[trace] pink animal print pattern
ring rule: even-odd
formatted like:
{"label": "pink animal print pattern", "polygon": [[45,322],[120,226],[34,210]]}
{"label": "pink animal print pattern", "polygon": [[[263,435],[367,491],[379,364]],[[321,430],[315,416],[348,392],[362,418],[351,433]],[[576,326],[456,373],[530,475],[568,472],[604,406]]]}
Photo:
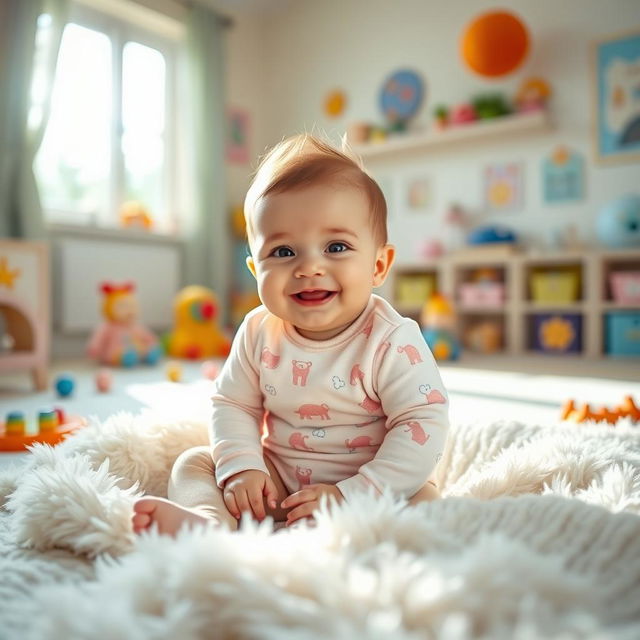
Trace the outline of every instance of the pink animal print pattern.
{"label": "pink animal print pattern", "polygon": [[411,432],[412,440],[416,442],[420,445],[424,445],[430,437],[424,430],[421,426],[417,421],[410,421],[404,424],[409,428],[404,430],[406,432]]}
{"label": "pink animal print pattern", "polygon": [[407,344],[409,345],[399,346],[397,348],[398,353],[404,352],[407,356],[409,360],[410,365],[412,365],[423,362],[418,350],[412,345]]}
{"label": "pink animal print pattern", "polygon": [[366,396],[362,402],[358,404],[361,407],[371,415],[375,414],[379,412],[381,408],[381,404],[378,402]]}
{"label": "pink animal print pattern", "polygon": [[352,368],[350,374],[350,384],[355,386],[359,379],[361,382],[364,378],[364,373],[361,369],[359,364],[355,364]]}
{"label": "pink animal print pattern", "polygon": [[261,362],[269,369],[276,369],[280,361],[280,356],[274,354],[270,351],[268,347],[264,347],[262,351],[261,358]]}
{"label": "pink animal print pattern", "polygon": [[369,323],[359,332],[365,335],[367,339],[370,337],[372,329],[373,329],[373,319],[371,319]]}
{"label": "pink animal print pattern", "polygon": [[298,414],[301,420],[310,419],[317,416],[322,420],[329,420],[330,418],[328,411],[329,407],[324,403],[320,405],[314,404],[305,404],[300,406],[299,409],[293,412]]}
{"label": "pink animal print pattern", "polygon": [[373,443],[371,437],[362,435],[363,436],[358,436],[350,440],[348,439],[345,440],[345,444],[350,453],[354,453],[358,448],[373,447],[377,446],[377,444]]}
{"label": "pink animal print pattern", "polygon": [[311,366],[312,366],[312,362],[306,361],[292,360],[292,379],[293,385],[300,386],[306,386],[307,380]]}
{"label": "pink animal print pattern", "polygon": [[289,438],[289,444],[292,448],[300,450],[310,451],[314,451],[314,449],[306,445],[305,440],[310,437],[299,432],[293,432]]}
{"label": "pink animal print pattern", "polygon": [[299,484],[298,490],[300,490],[307,486],[311,484],[311,479],[312,471],[310,468],[306,468],[296,465],[296,469],[295,474]]}
{"label": "pink animal print pattern", "polygon": [[421,385],[419,388],[420,393],[424,394],[426,400],[428,404],[446,404],[447,401],[444,395],[437,389],[431,389],[431,386],[427,384],[428,385]]}

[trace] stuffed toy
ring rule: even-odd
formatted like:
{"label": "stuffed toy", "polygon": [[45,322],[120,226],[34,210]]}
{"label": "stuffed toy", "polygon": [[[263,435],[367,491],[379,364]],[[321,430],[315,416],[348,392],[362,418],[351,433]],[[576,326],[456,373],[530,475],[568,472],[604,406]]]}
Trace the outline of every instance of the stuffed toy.
{"label": "stuffed toy", "polygon": [[105,365],[131,367],[139,363],[156,364],[161,355],[161,350],[157,336],[139,322],[139,312],[134,283],[128,282],[121,285],[106,282],[100,285],[100,290],[103,295],[102,312],[105,320],[93,333],[87,346],[87,352],[90,357]]}
{"label": "stuffed toy", "polygon": [[179,358],[196,359],[215,357],[226,357],[230,350],[230,340],[223,332],[218,325],[219,306],[216,295],[210,289],[196,285],[191,285],[181,290],[176,297],[174,302],[175,324],[173,331],[167,336],[167,351],[170,356]]}

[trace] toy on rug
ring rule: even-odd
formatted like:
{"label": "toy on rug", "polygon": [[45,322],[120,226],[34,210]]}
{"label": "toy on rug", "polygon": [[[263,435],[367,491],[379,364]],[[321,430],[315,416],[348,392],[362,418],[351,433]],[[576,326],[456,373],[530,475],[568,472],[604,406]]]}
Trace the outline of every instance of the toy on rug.
{"label": "toy on rug", "polygon": [[73,431],[87,424],[86,418],[78,416],[65,416],[63,411],[57,408],[51,408],[47,407],[40,410],[37,415],[36,429],[29,431],[27,427],[27,420],[23,411],[13,411],[8,414],[4,424],[0,423],[0,452],[20,451],[35,443],[47,444],[53,446],[60,442]]}
{"label": "toy on rug", "polygon": [[88,355],[105,365],[130,367],[140,363],[156,364],[161,355],[161,350],[157,336],[143,325],[138,318],[139,312],[137,299],[135,293],[135,285],[131,282],[118,285],[106,281],[99,286],[103,296],[102,311],[105,321],[94,332],[87,346]]}
{"label": "toy on rug", "polygon": [[204,378],[214,381],[218,376],[220,372],[220,368],[216,362],[209,360],[202,363],[201,368],[201,373]]}
{"label": "toy on rug", "polygon": [[182,368],[179,364],[174,362],[167,363],[166,371],[166,375],[168,380],[172,382],[181,382],[183,373]]}
{"label": "toy on rug", "polygon": [[589,404],[585,403],[580,407],[576,407],[575,403],[573,399],[569,399],[562,407],[560,419],[578,423],[592,421],[597,423],[602,422],[606,422],[611,425],[615,425],[621,418],[629,418],[633,424],[640,422],[640,410],[635,403],[632,396],[628,395],[624,399],[622,403],[610,409],[604,406],[592,410]]}
{"label": "toy on rug", "polygon": [[437,293],[430,296],[423,308],[420,318],[423,336],[433,355],[436,360],[456,360],[459,356],[460,348],[459,343],[455,335],[455,316],[452,305],[446,297]]}
{"label": "toy on rug", "polygon": [[63,398],[68,397],[72,394],[75,388],[75,381],[73,377],[67,374],[62,374],[57,376],[54,382],[54,386],[57,393],[59,397]]}
{"label": "toy on rug", "polygon": [[216,357],[226,357],[230,351],[231,342],[218,325],[219,307],[217,297],[213,291],[205,287],[197,285],[191,285],[181,290],[176,297],[174,302],[175,324],[174,328],[167,338],[167,351],[170,356],[179,358],[198,359]]}
{"label": "toy on rug", "polygon": [[101,369],[96,372],[94,380],[96,388],[99,393],[108,393],[111,389],[113,381],[113,377],[111,371],[107,369]]}

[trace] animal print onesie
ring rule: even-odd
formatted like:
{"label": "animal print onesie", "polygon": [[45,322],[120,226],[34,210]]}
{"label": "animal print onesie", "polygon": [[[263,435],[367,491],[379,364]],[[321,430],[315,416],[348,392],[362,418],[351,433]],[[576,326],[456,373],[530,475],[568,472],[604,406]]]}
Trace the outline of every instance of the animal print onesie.
{"label": "animal print onesie", "polygon": [[374,488],[378,493],[388,488],[398,495],[410,497],[425,484],[442,454],[448,428],[448,400],[435,362],[415,321],[401,317],[384,299],[373,294],[367,308],[350,327],[330,340],[316,341],[302,337],[293,327],[260,307],[250,312],[236,334],[231,353],[216,382],[210,436],[218,486],[222,487],[227,478],[243,470],[257,469],[268,473],[262,455],[269,456],[290,493],[312,483],[335,483],[347,500],[357,492]]}

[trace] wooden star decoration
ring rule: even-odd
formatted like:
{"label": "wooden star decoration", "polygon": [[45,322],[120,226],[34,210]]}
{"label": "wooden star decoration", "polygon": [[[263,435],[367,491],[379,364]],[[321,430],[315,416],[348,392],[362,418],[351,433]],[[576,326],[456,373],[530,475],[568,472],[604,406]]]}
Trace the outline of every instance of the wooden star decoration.
{"label": "wooden star decoration", "polygon": [[9,289],[13,289],[15,280],[21,273],[20,269],[10,269],[7,258],[5,257],[0,257],[0,287],[5,286]]}

